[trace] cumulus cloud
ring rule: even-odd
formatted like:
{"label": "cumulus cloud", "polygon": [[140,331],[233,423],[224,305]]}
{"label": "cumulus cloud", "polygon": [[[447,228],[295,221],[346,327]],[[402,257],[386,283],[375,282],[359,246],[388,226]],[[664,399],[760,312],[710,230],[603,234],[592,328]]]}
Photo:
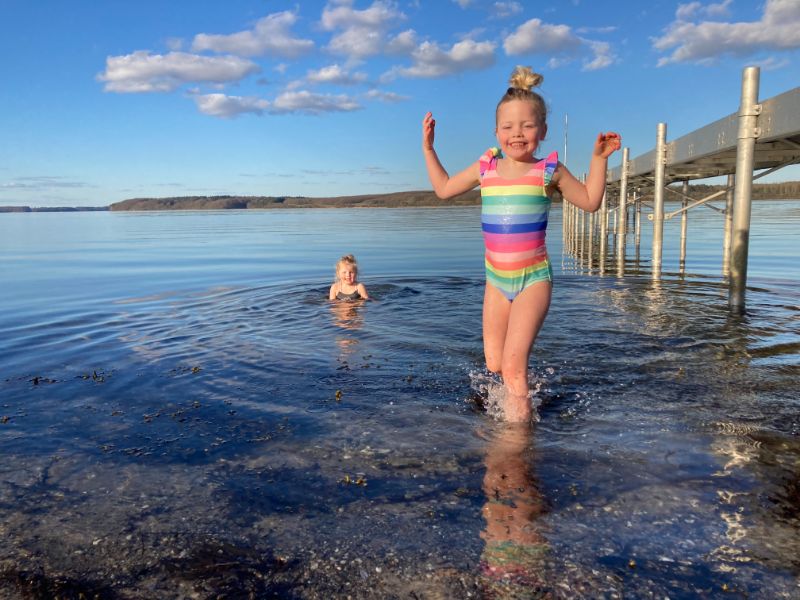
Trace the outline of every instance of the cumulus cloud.
{"label": "cumulus cloud", "polygon": [[309,71],[307,75],[307,81],[314,83],[324,83],[344,85],[351,85],[365,82],[367,78],[367,74],[359,72],[351,73],[337,64],[334,64],[315,71]]}
{"label": "cumulus cloud", "polygon": [[398,76],[413,78],[434,78],[443,77],[465,71],[486,68],[495,63],[495,49],[496,45],[492,42],[476,42],[472,40],[464,40],[454,44],[448,51],[441,48],[434,42],[423,42],[412,54],[413,64],[409,67],[396,67],[383,76],[381,80],[390,80]]}
{"label": "cumulus cloud", "polygon": [[170,92],[187,83],[227,83],[241,80],[248,75],[260,71],[259,66],[248,60],[233,56],[208,57],[179,52],[172,52],[165,55],[153,54],[148,51],[137,51],[128,55],[106,57],[106,71],[97,76],[98,80],[105,82],[104,91],[123,93],[148,92]]}
{"label": "cumulus cloud", "polygon": [[796,0],[767,0],[761,20],[748,22],[720,22],[704,21],[695,23],[687,20],[697,15],[715,16],[727,9],[728,2],[704,7],[697,2],[679,6],[675,21],[667,27],[664,35],[653,40],[653,47],[660,52],[672,51],[671,55],[660,58],[658,65],[681,62],[710,63],[721,56],[728,54],[742,56],[764,51],[780,51],[800,48],[800,3]]}
{"label": "cumulus cloud", "polygon": [[236,117],[242,114],[251,113],[261,115],[270,105],[268,101],[254,97],[229,96],[221,93],[208,94],[195,96],[194,99],[200,112],[207,115],[223,118],[231,118]]}
{"label": "cumulus cloud", "polygon": [[520,25],[515,32],[506,37],[503,44],[506,55],[559,53],[569,53],[576,52],[582,45],[580,38],[575,35],[567,25],[554,25],[543,23],[539,18],[534,18]]}
{"label": "cumulus cloud", "polygon": [[406,18],[404,14],[396,9],[392,3],[376,0],[370,7],[360,10],[353,8],[351,1],[328,5],[324,8],[320,23],[323,30],[330,31],[341,31],[331,38],[327,48],[332,53],[346,56],[357,60],[376,55],[384,51],[387,45],[387,33],[390,27]]}
{"label": "cumulus cloud", "polygon": [[296,21],[297,17],[293,12],[285,11],[269,15],[257,21],[253,29],[242,31],[228,35],[207,34],[203,33],[196,35],[193,41],[192,48],[196,52],[208,50],[216,52],[223,52],[243,56],[272,56],[295,57],[305,54],[313,49],[315,43],[311,40],[294,37],[289,30]]}
{"label": "cumulus cloud", "polygon": [[582,68],[586,71],[591,71],[605,68],[613,64],[616,59],[612,53],[610,44],[606,42],[588,41],[585,43],[587,43],[593,52],[594,56],[591,60],[585,61]]}
{"label": "cumulus cloud", "polygon": [[407,30],[390,39],[386,45],[385,51],[390,54],[396,54],[405,55],[410,53],[417,45],[417,41],[416,32],[413,30]]}
{"label": "cumulus cloud", "polygon": [[353,111],[363,108],[353,98],[344,95],[317,94],[306,91],[288,91],[278,96],[272,104],[270,112],[275,113],[297,113],[316,114],[332,112],[346,112]]}
{"label": "cumulus cloud", "polygon": [[568,64],[582,55],[590,53],[592,57],[584,60],[583,70],[598,70],[612,65],[616,60],[609,43],[590,40],[582,38],[575,34],[569,26],[565,25],[544,23],[540,19],[536,18],[528,21],[519,26],[516,30],[505,38],[503,45],[506,55],[540,54],[549,56],[548,66],[554,68]]}

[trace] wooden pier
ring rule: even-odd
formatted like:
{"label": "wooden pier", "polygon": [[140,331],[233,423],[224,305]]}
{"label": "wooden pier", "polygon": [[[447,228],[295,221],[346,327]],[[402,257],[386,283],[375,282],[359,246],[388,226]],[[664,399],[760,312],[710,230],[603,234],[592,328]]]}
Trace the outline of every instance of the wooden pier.
{"label": "wooden pier", "polygon": [[[582,244],[587,221],[593,236],[595,223],[599,224],[601,240],[606,235],[610,217],[615,220],[617,263],[624,265],[629,207],[633,207],[637,216],[636,237],[639,233],[638,220],[642,203],[652,204],[652,212],[648,216],[654,227],[651,263],[653,277],[660,277],[664,220],[681,214],[681,263],[685,262],[686,221],[689,210],[723,196],[727,206],[719,210],[724,231],[723,274],[729,277],[729,306],[736,314],[744,311],[750,220],[752,182],[789,165],[800,163],[800,86],[759,103],[758,92],[760,71],[758,67],[748,67],[743,70],[741,99],[739,111],[672,141],[667,141],[667,123],[657,123],[654,149],[629,159],[629,149],[624,147],[622,165],[608,171],[606,197],[598,216],[583,215],[581,210],[565,203],[564,226],[565,248],[577,251]],[[691,200],[687,194],[689,181],[727,175],[727,189],[698,200]],[[666,192],[682,199],[681,209],[665,215],[664,200]],[[669,184],[684,183],[680,191]]]}

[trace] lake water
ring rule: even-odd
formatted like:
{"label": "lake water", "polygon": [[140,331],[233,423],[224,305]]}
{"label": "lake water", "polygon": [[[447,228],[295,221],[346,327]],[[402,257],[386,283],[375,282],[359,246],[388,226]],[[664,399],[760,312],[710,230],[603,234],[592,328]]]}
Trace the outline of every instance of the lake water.
{"label": "lake water", "polygon": [[[510,428],[489,415],[498,384],[484,371],[480,329],[484,272],[478,208],[293,210],[142,213],[44,213],[0,215],[0,596],[14,598],[259,598],[800,597],[800,201],[763,201],[753,206],[746,316],[730,316],[721,268],[722,217],[705,208],[691,211],[686,272],[678,270],[678,219],[666,222],[662,280],[649,276],[650,224],[645,219],[638,261],[630,234],[624,278],[609,253],[607,273],[562,250],[560,208],[553,209],[547,242],[556,274],[553,304],[530,361],[538,421],[529,427]],[[362,280],[375,300],[364,304],[331,304],[326,299],[336,259],[352,251],[359,260]]]}

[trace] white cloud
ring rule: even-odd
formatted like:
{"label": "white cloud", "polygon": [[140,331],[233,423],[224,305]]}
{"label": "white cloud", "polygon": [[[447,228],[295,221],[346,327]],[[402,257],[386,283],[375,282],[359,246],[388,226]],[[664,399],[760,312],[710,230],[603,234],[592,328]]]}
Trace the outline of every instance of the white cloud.
{"label": "white cloud", "polygon": [[609,43],[590,40],[582,38],[575,34],[569,26],[565,25],[543,23],[539,18],[529,20],[518,27],[516,31],[507,36],[504,41],[504,49],[507,55],[537,54],[549,56],[548,63],[549,68],[556,68],[570,63],[582,54],[591,53],[592,57],[584,61],[582,69],[588,71],[605,68],[613,64],[616,60]]}
{"label": "white cloud", "polygon": [[[726,23],[706,21],[695,23],[684,20],[699,11],[701,7],[694,8],[694,12],[679,8],[676,20],[668,26],[664,35],[653,40],[653,46],[657,51],[666,52],[674,48],[671,55],[660,58],[658,65],[683,62],[710,63],[720,56],[728,54],[739,55],[746,55],[764,51],[774,51],[789,50],[800,48],[800,3],[796,0],[767,0],[762,17],[759,21]],[[727,8],[727,1],[717,5],[711,5],[705,9],[705,14],[720,14],[720,11]]]}
{"label": "white cloud", "polygon": [[344,85],[350,85],[362,83],[366,81],[367,75],[361,72],[351,73],[341,67],[337,63],[314,71],[309,71],[307,75],[307,81],[314,83],[324,83]]}
{"label": "white cloud", "polygon": [[313,49],[315,43],[311,40],[293,37],[290,31],[291,26],[296,22],[297,17],[293,12],[285,11],[272,14],[258,20],[253,29],[243,31],[228,35],[221,35],[200,33],[195,36],[192,47],[193,51],[200,51],[209,50],[217,52],[225,52],[243,56],[261,56],[268,55],[273,56],[296,57],[309,52]]}
{"label": "white cloud", "polygon": [[369,91],[365,94],[367,98],[390,103],[395,103],[405,101],[410,98],[393,92],[387,92],[374,89]]}
{"label": "white cloud", "polygon": [[252,113],[260,115],[269,107],[269,102],[265,100],[253,97],[230,96],[219,93],[194,96],[194,99],[200,112],[207,115],[223,118],[232,118],[247,113]]}
{"label": "white cloud", "polygon": [[404,14],[396,9],[392,3],[376,0],[369,8],[362,10],[353,9],[352,2],[342,2],[334,5],[329,4],[324,8],[320,24],[324,31],[332,31],[343,30],[331,38],[327,48],[331,53],[347,56],[353,59],[361,59],[381,53],[386,47],[387,30],[392,26],[406,18]]}
{"label": "white cloud", "polygon": [[172,52],[165,55],[152,54],[148,51],[137,51],[128,55],[107,57],[105,72],[96,76],[98,80],[105,82],[105,91],[122,93],[147,92],[168,92],[173,91],[185,83],[197,82],[214,83],[227,83],[240,80],[248,75],[260,71],[259,66],[248,60],[233,56],[207,57],[188,53]]}
{"label": "white cloud", "polygon": [[615,62],[615,58],[612,54],[610,44],[606,42],[586,41],[594,53],[594,57],[592,60],[585,62],[582,68],[585,71],[590,71],[602,69],[611,65]]}
{"label": "white cloud", "polygon": [[497,18],[507,18],[519,14],[523,11],[523,7],[519,2],[513,1],[496,1],[493,6],[492,17]]}
{"label": "white cloud", "polygon": [[577,51],[582,45],[581,39],[574,35],[568,25],[554,25],[543,23],[540,19],[536,18],[530,20],[519,26],[515,32],[506,37],[503,45],[507,55],[557,53],[572,53]]}
{"label": "white cloud", "polygon": [[390,80],[398,76],[414,78],[434,78],[443,77],[465,71],[486,68],[495,63],[494,51],[496,46],[493,42],[476,42],[472,40],[464,40],[453,45],[450,50],[444,50],[433,42],[424,42],[411,54],[414,64],[410,67],[395,67],[383,76],[381,80]]}
{"label": "white cloud", "polygon": [[453,0],[453,2],[457,3],[462,9],[465,8],[469,7],[474,1],[475,0]]}
{"label": "white cloud", "polygon": [[403,55],[411,53],[417,45],[417,41],[416,32],[413,30],[406,30],[388,41],[385,49],[387,53],[394,54],[399,54]]}
{"label": "white cloud", "polygon": [[687,4],[679,4],[676,10],[676,20],[683,21],[689,20],[697,15],[704,15],[711,18],[722,18],[730,15],[729,7],[733,0],[724,0],[716,4],[711,4],[704,6],[698,1],[691,2]]}
{"label": "white cloud", "polygon": [[345,95],[329,95],[317,94],[306,91],[288,91],[280,95],[274,100],[270,113],[298,113],[317,114],[331,112],[341,112],[354,111],[362,108],[354,99]]}
{"label": "white cloud", "polygon": [[687,4],[679,4],[679,5],[676,11],[676,19],[682,21],[691,19],[698,12],[701,7],[701,2],[692,2]]}

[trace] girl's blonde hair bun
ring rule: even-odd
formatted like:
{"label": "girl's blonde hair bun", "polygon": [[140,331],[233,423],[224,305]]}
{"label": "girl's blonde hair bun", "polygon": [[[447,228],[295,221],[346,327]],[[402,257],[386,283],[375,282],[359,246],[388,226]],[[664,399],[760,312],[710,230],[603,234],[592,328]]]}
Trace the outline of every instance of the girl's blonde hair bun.
{"label": "girl's blonde hair bun", "polygon": [[531,67],[527,66],[517,66],[514,70],[509,80],[510,87],[516,89],[530,90],[541,85],[543,79],[542,75],[532,71]]}

